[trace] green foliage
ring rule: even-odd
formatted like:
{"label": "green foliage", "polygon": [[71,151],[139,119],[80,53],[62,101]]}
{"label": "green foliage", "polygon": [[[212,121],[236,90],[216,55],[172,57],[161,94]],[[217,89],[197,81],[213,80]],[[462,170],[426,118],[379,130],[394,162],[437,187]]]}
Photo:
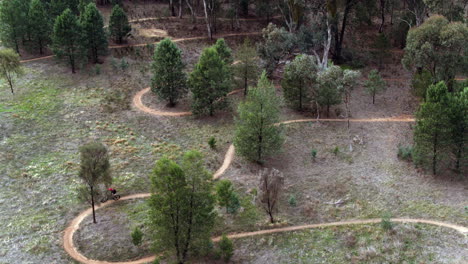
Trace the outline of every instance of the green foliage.
{"label": "green foliage", "polygon": [[450,108],[448,104],[448,93],[447,86],[442,82],[440,82],[435,85],[432,85],[427,89],[426,102],[422,103],[416,115],[416,126],[414,132],[414,144],[413,159],[416,164],[431,168],[433,174],[437,174],[439,163],[447,160],[447,149],[450,144],[450,129],[451,127],[449,117]]}
{"label": "green foliage", "polygon": [[242,83],[241,85],[244,87],[244,97],[248,92],[248,82],[251,81],[256,80],[258,77],[259,68],[257,64],[257,54],[254,46],[251,45],[249,39],[245,39],[243,43],[236,54],[236,59],[238,63],[233,65],[233,72],[236,77],[239,78]]}
{"label": "green foliage", "polygon": [[468,25],[457,22],[450,22],[444,17],[435,15],[426,20],[421,26],[412,28],[408,34],[404,57],[402,61],[403,65],[409,69],[415,68],[418,69],[424,69],[430,72],[434,81],[445,81],[450,88],[456,74],[467,74],[468,62],[466,55],[468,48],[466,44],[468,41]]}
{"label": "green foliage", "polygon": [[131,233],[132,242],[135,246],[139,246],[142,243],[143,233],[140,229],[141,228],[135,227],[133,231]]}
{"label": "green foliage", "polygon": [[256,192],[255,194],[249,195],[243,195],[240,200],[241,206],[243,209],[236,217],[236,222],[241,226],[246,228],[250,228],[250,229],[255,227],[257,222],[260,218],[260,214],[259,214],[257,206],[250,200],[257,195]]}
{"label": "green foliage", "polygon": [[411,146],[399,146],[398,148],[398,152],[397,154],[398,158],[403,159],[401,160],[411,161],[412,159],[413,151],[413,147]]}
{"label": "green foliage", "polygon": [[106,34],[104,30],[104,25],[103,18],[100,12],[94,3],[91,3],[86,6],[84,13],[80,18],[81,24],[83,31],[85,39],[84,44],[88,50],[91,57],[94,63],[99,63],[99,56],[106,54],[108,45]]}
{"label": "green foliage", "polygon": [[14,93],[13,84],[14,78],[23,75],[23,69],[21,66],[20,58],[18,54],[14,50],[10,49],[0,49],[0,78],[5,79],[8,83],[10,87],[12,94]]}
{"label": "green foliage", "polygon": [[248,159],[261,163],[265,157],[276,153],[281,149],[284,139],[281,133],[281,129],[276,124],[279,120],[279,115],[281,103],[280,98],[276,96],[274,86],[268,79],[265,72],[263,72],[256,88],[251,89],[245,101],[239,104],[238,109],[239,116],[236,120],[236,127],[234,143],[237,152]]}
{"label": "green foliage", "polygon": [[372,46],[373,49],[375,49],[372,54],[376,59],[377,57],[379,69],[381,69],[383,64],[385,60],[391,57],[391,53],[390,52],[391,46],[390,42],[387,37],[384,33],[379,33]]}
{"label": "green foliage", "polygon": [[216,188],[217,197],[219,205],[226,208],[226,212],[233,214],[236,213],[240,206],[240,202],[237,194],[235,193],[234,188],[232,184],[229,180],[222,180],[217,183]]}
{"label": "green foliage", "polygon": [[187,91],[186,75],[184,71],[185,66],[182,61],[181,55],[182,51],[168,38],[164,38],[156,47],[153,58],[152,70],[153,74],[151,85],[151,90],[158,95],[160,99],[168,101],[169,105],[173,106],[177,103],[178,99],[184,95]]}
{"label": "green foliage", "polygon": [[50,41],[50,35],[52,30],[52,26],[49,19],[49,15],[44,5],[41,0],[32,0],[30,5],[29,12],[30,36],[34,47],[39,49],[40,54],[43,54],[43,49]]}
{"label": "green foliage", "polygon": [[66,9],[61,15],[56,18],[53,31],[52,40],[53,44],[52,48],[55,54],[60,58],[64,57],[67,58],[72,70],[72,73],[75,73],[76,64],[78,59],[82,56],[84,51],[83,42],[83,36],[82,29],[75,15],[73,15],[70,9]]}
{"label": "green foliage", "polygon": [[81,16],[83,16],[85,12],[87,5],[91,3],[93,1],[91,0],[79,0],[78,9],[80,17]]}
{"label": "green foliage", "polygon": [[221,38],[217,40],[214,46],[213,46],[216,51],[220,57],[226,65],[229,65],[233,63],[232,51],[227,45],[224,39],[222,38]]}
{"label": "green foliage", "polygon": [[131,30],[131,26],[128,20],[127,16],[124,11],[120,6],[121,5],[115,5],[112,10],[110,17],[109,25],[110,35],[115,39],[117,43],[121,44],[122,43],[124,38],[128,36]]}
{"label": "green foliage", "polygon": [[225,262],[229,262],[234,253],[233,244],[231,240],[224,234],[223,235],[219,243],[219,247],[221,255],[221,256]]}
{"label": "green foliage", "polygon": [[384,214],[381,221],[381,226],[384,231],[389,231],[393,229],[394,225],[395,224],[391,221],[391,217],[390,214]]}
{"label": "green foliage", "polygon": [[288,202],[290,206],[295,207],[297,206],[297,202],[296,197],[294,194],[291,194],[289,197]]}
{"label": "green foliage", "polygon": [[337,145],[332,151],[332,152],[334,155],[338,155],[340,151],[339,147]]}
{"label": "green foliage", "polygon": [[181,165],[171,160],[164,158],[158,160],[151,176],[152,188],[152,195],[150,199],[151,215],[151,226],[154,231],[154,239],[156,249],[164,250],[172,250],[176,252],[177,261],[181,263],[185,262],[189,253],[199,246],[209,242],[211,233],[216,215],[214,209],[215,198],[212,194],[212,177],[203,166],[203,160],[201,154],[195,151],[189,151],[184,154]]}
{"label": "green foliage", "polygon": [[266,63],[265,67],[269,76],[272,74],[276,68],[280,60],[290,53],[294,47],[295,39],[294,35],[283,28],[278,28],[275,24],[270,23],[267,27],[262,30],[262,34],[264,41],[257,46],[259,57]]}
{"label": "green foliage", "polygon": [[319,73],[317,79],[319,84],[317,92],[317,96],[316,100],[320,106],[327,106],[327,116],[329,116],[329,110],[331,106],[341,103],[342,89],[340,81],[341,79],[342,71],[340,67],[333,65],[326,70]]}
{"label": "green foliage", "polygon": [[28,12],[27,8],[29,7],[23,4],[27,4],[27,1],[15,0],[8,1],[0,1],[0,38],[3,46],[14,48],[18,54],[19,52],[19,44],[21,40],[25,37],[28,29],[28,17],[27,19]]}
{"label": "green foliage", "polygon": [[197,115],[201,115],[208,114],[212,117],[216,109],[223,108],[225,104],[222,99],[227,95],[231,87],[231,74],[228,66],[223,61],[216,51],[214,47],[204,49],[200,58],[189,78],[189,84],[192,94],[192,111]]}
{"label": "green foliage", "polygon": [[91,142],[80,147],[80,167],[79,176],[83,183],[87,187],[88,194],[91,198],[91,202],[93,210],[93,222],[96,223],[95,213],[94,212],[95,196],[98,188],[98,184],[102,183],[108,185],[112,184],[112,178],[110,172],[110,166],[108,152],[106,147],[101,143],[95,142]]}
{"label": "green foliage", "polygon": [[453,169],[458,173],[466,175],[466,171],[468,167],[468,145],[465,143],[468,142],[468,135],[467,131],[468,125],[468,86],[459,92],[448,94],[449,119],[450,125],[450,145],[452,157],[454,161]]}
{"label": "green foliage", "polygon": [[432,83],[433,85],[433,79],[430,72],[426,70],[422,70],[422,72],[420,73],[415,73],[413,77],[412,82],[413,94],[424,99],[426,95],[427,89]]}
{"label": "green foliage", "polygon": [[302,111],[304,108],[309,107],[315,93],[315,90],[313,86],[316,82],[316,77],[318,70],[315,62],[315,58],[308,55],[302,54],[297,56],[293,61],[286,66],[282,81],[283,93],[285,98],[289,105],[295,109]]}
{"label": "green foliage", "polygon": [[129,67],[129,63],[123,58],[122,58],[119,64],[120,69],[123,71],[124,71]]}
{"label": "green foliage", "polygon": [[216,137],[210,137],[208,141],[208,145],[209,145],[211,149],[216,149],[217,143],[216,139],[214,138]]}
{"label": "green foliage", "polygon": [[367,93],[369,93],[372,97],[372,102],[374,105],[375,101],[375,98],[376,94],[381,92],[385,90],[386,88],[386,83],[381,77],[378,71],[374,69],[375,70],[371,70],[364,85],[366,89]]}
{"label": "green foliage", "polygon": [[312,149],[311,152],[311,156],[314,160],[316,158],[317,154],[317,150],[316,149]]}

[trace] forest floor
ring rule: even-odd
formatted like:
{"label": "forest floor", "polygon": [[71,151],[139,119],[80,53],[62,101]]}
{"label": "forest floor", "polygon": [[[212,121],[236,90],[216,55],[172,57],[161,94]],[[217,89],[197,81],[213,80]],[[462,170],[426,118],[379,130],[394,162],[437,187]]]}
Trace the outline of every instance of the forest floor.
{"label": "forest floor", "polygon": [[[151,77],[150,69],[152,49],[150,45],[146,47],[114,50],[102,65],[83,67],[79,73],[72,75],[67,66],[53,59],[31,62],[25,65],[26,75],[17,82],[15,96],[6,89],[0,90],[0,222],[5,223],[0,231],[0,263],[74,263],[62,248],[62,232],[71,219],[90,205],[77,201],[79,157],[78,146],[92,139],[99,139],[109,147],[115,187],[124,195],[149,191],[149,175],[156,160],[165,155],[177,159],[186,149],[197,149],[205,155],[207,167],[213,172],[219,167],[232,140],[234,128],[233,118],[237,102],[243,98],[239,94],[230,99],[231,107],[211,118],[180,117],[176,118],[156,117],[131,109],[110,113],[103,111],[102,102],[104,95],[117,88],[128,89],[132,96],[149,85]],[[468,226],[467,200],[468,183],[454,178],[433,178],[396,157],[398,146],[412,144],[412,123],[353,123],[348,131],[345,123],[305,123],[285,126],[286,143],[280,154],[268,160],[265,166],[280,169],[285,175],[285,189],[278,213],[283,225],[309,224],[354,219],[378,218],[384,215],[440,220]],[[378,263],[396,261],[439,263],[466,263],[468,259],[466,238],[450,230],[422,225],[396,224],[395,233],[387,234],[377,225],[329,228],[235,240],[234,263],[287,263],[297,259],[301,263]],[[136,225],[147,229],[145,213],[148,208],[143,199],[116,204],[98,213],[98,224],[94,225],[87,218],[75,238],[81,252],[92,258],[111,260],[133,259],[148,255],[150,246],[149,237],[145,237],[143,247],[132,246],[129,233]],[[419,102],[410,93],[409,82],[410,74],[403,70],[395,54],[382,71],[386,78],[408,78],[408,81],[389,82],[388,90],[378,96],[374,106],[362,86],[353,91],[351,105],[352,118],[390,117],[413,114]],[[259,206],[231,217],[220,210],[216,234],[258,230],[271,227]],[[253,199],[252,193],[257,187],[259,166],[237,157],[223,176],[233,181],[241,197]],[[193,31],[193,25],[156,20],[144,22],[144,28],[164,30],[169,36],[180,37]],[[208,41],[195,41],[178,44],[184,52],[183,58],[190,71]],[[300,113],[284,108],[281,120],[314,117],[307,113]],[[143,102],[155,107],[163,105],[152,95],[148,93]],[[156,41],[162,36],[150,37],[136,36],[130,43]],[[218,147],[213,151],[206,142],[212,135],[218,140]],[[338,105],[330,117],[339,117],[344,108]],[[227,43],[235,50],[240,39],[230,38]],[[201,22],[193,36],[202,36],[205,32]],[[264,25],[260,24],[247,28],[249,32],[260,30]],[[319,153],[314,161],[309,154],[315,148]],[[330,204],[340,199],[345,201],[340,207]],[[186,109],[186,101],[181,101],[180,110]],[[295,197],[295,207],[287,201]],[[227,32],[230,26],[227,22],[223,27]],[[363,75],[372,68],[363,68]],[[332,153],[337,146],[340,152]]]}

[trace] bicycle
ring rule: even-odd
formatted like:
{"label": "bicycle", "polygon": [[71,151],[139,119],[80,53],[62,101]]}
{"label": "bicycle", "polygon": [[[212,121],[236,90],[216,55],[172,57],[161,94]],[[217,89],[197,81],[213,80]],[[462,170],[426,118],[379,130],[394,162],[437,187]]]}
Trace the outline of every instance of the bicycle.
{"label": "bicycle", "polygon": [[107,191],[105,196],[101,199],[101,203],[104,203],[111,199],[115,201],[119,200],[121,197],[120,195],[116,194],[112,194],[111,192]]}

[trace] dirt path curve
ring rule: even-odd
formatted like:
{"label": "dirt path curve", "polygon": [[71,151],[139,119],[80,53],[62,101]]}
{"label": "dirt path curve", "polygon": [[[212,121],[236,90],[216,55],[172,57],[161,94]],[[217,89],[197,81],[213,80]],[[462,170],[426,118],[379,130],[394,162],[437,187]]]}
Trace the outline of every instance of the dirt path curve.
{"label": "dirt path curve", "polygon": [[[152,262],[156,257],[156,255],[145,257],[141,259],[131,261],[115,262],[103,261],[90,259],[79,252],[74,243],[73,238],[74,234],[78,230],[81,223],[84,219],[92,213],[91,207],[78,215],[69,225],[64,231],[63,242],[64,249],[72,258],[81,263],[90,264],[140,264]],[[231,239],[243,238],[247,237],[285,232],[298,231],[300,230],[338,226],[379,223],[382,219],[365,219],[361,220],[353,220],[316,224],[293,226],[248,232],[230,234],[227,236]],[[391,221],[402,223],[419,223],[433,225],[452,229],[462,234],[467,235],[468,233],[468,228],[466,227],[449,223],[431,220],[406,218],[392,218]],[[122,197],[119,201],[108,201],[95,208],[97,210],[115,203],[121,201],[146,198],[150,197],[150,193],[141,193]],[[213,241],[219,241],[222,237],[213,237]]]}

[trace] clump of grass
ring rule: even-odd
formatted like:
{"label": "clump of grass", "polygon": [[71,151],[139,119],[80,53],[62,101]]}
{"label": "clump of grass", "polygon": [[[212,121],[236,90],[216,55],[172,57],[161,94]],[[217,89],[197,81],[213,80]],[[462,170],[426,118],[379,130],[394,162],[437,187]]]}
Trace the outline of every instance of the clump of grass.
{"label": "clump of grass", "polygon": [[411,146],[399,146],[398,148],[398,152],[397,154],[398,158],[407,161],[411,161],[413,156],[413,147]]}
{"label": "clump of grass", "polygon": [[216,139],[214,137],[210,137],[208,141],[208,145],[209,145],[211,149],[216,149],[217,143]]}
{"label": "clump of grass", "polygon": [[381,226],[383,230],[388,231],[392,230],[394,226],[394,224],[391,220],[391,218],[390,214],[386,213],[388,214],[384,214],[381,221]]}
{"label": "clump of grass", "polygon": [[339,154],[340,150],[338,146],[336,146],[332,151],[335,156]]}

